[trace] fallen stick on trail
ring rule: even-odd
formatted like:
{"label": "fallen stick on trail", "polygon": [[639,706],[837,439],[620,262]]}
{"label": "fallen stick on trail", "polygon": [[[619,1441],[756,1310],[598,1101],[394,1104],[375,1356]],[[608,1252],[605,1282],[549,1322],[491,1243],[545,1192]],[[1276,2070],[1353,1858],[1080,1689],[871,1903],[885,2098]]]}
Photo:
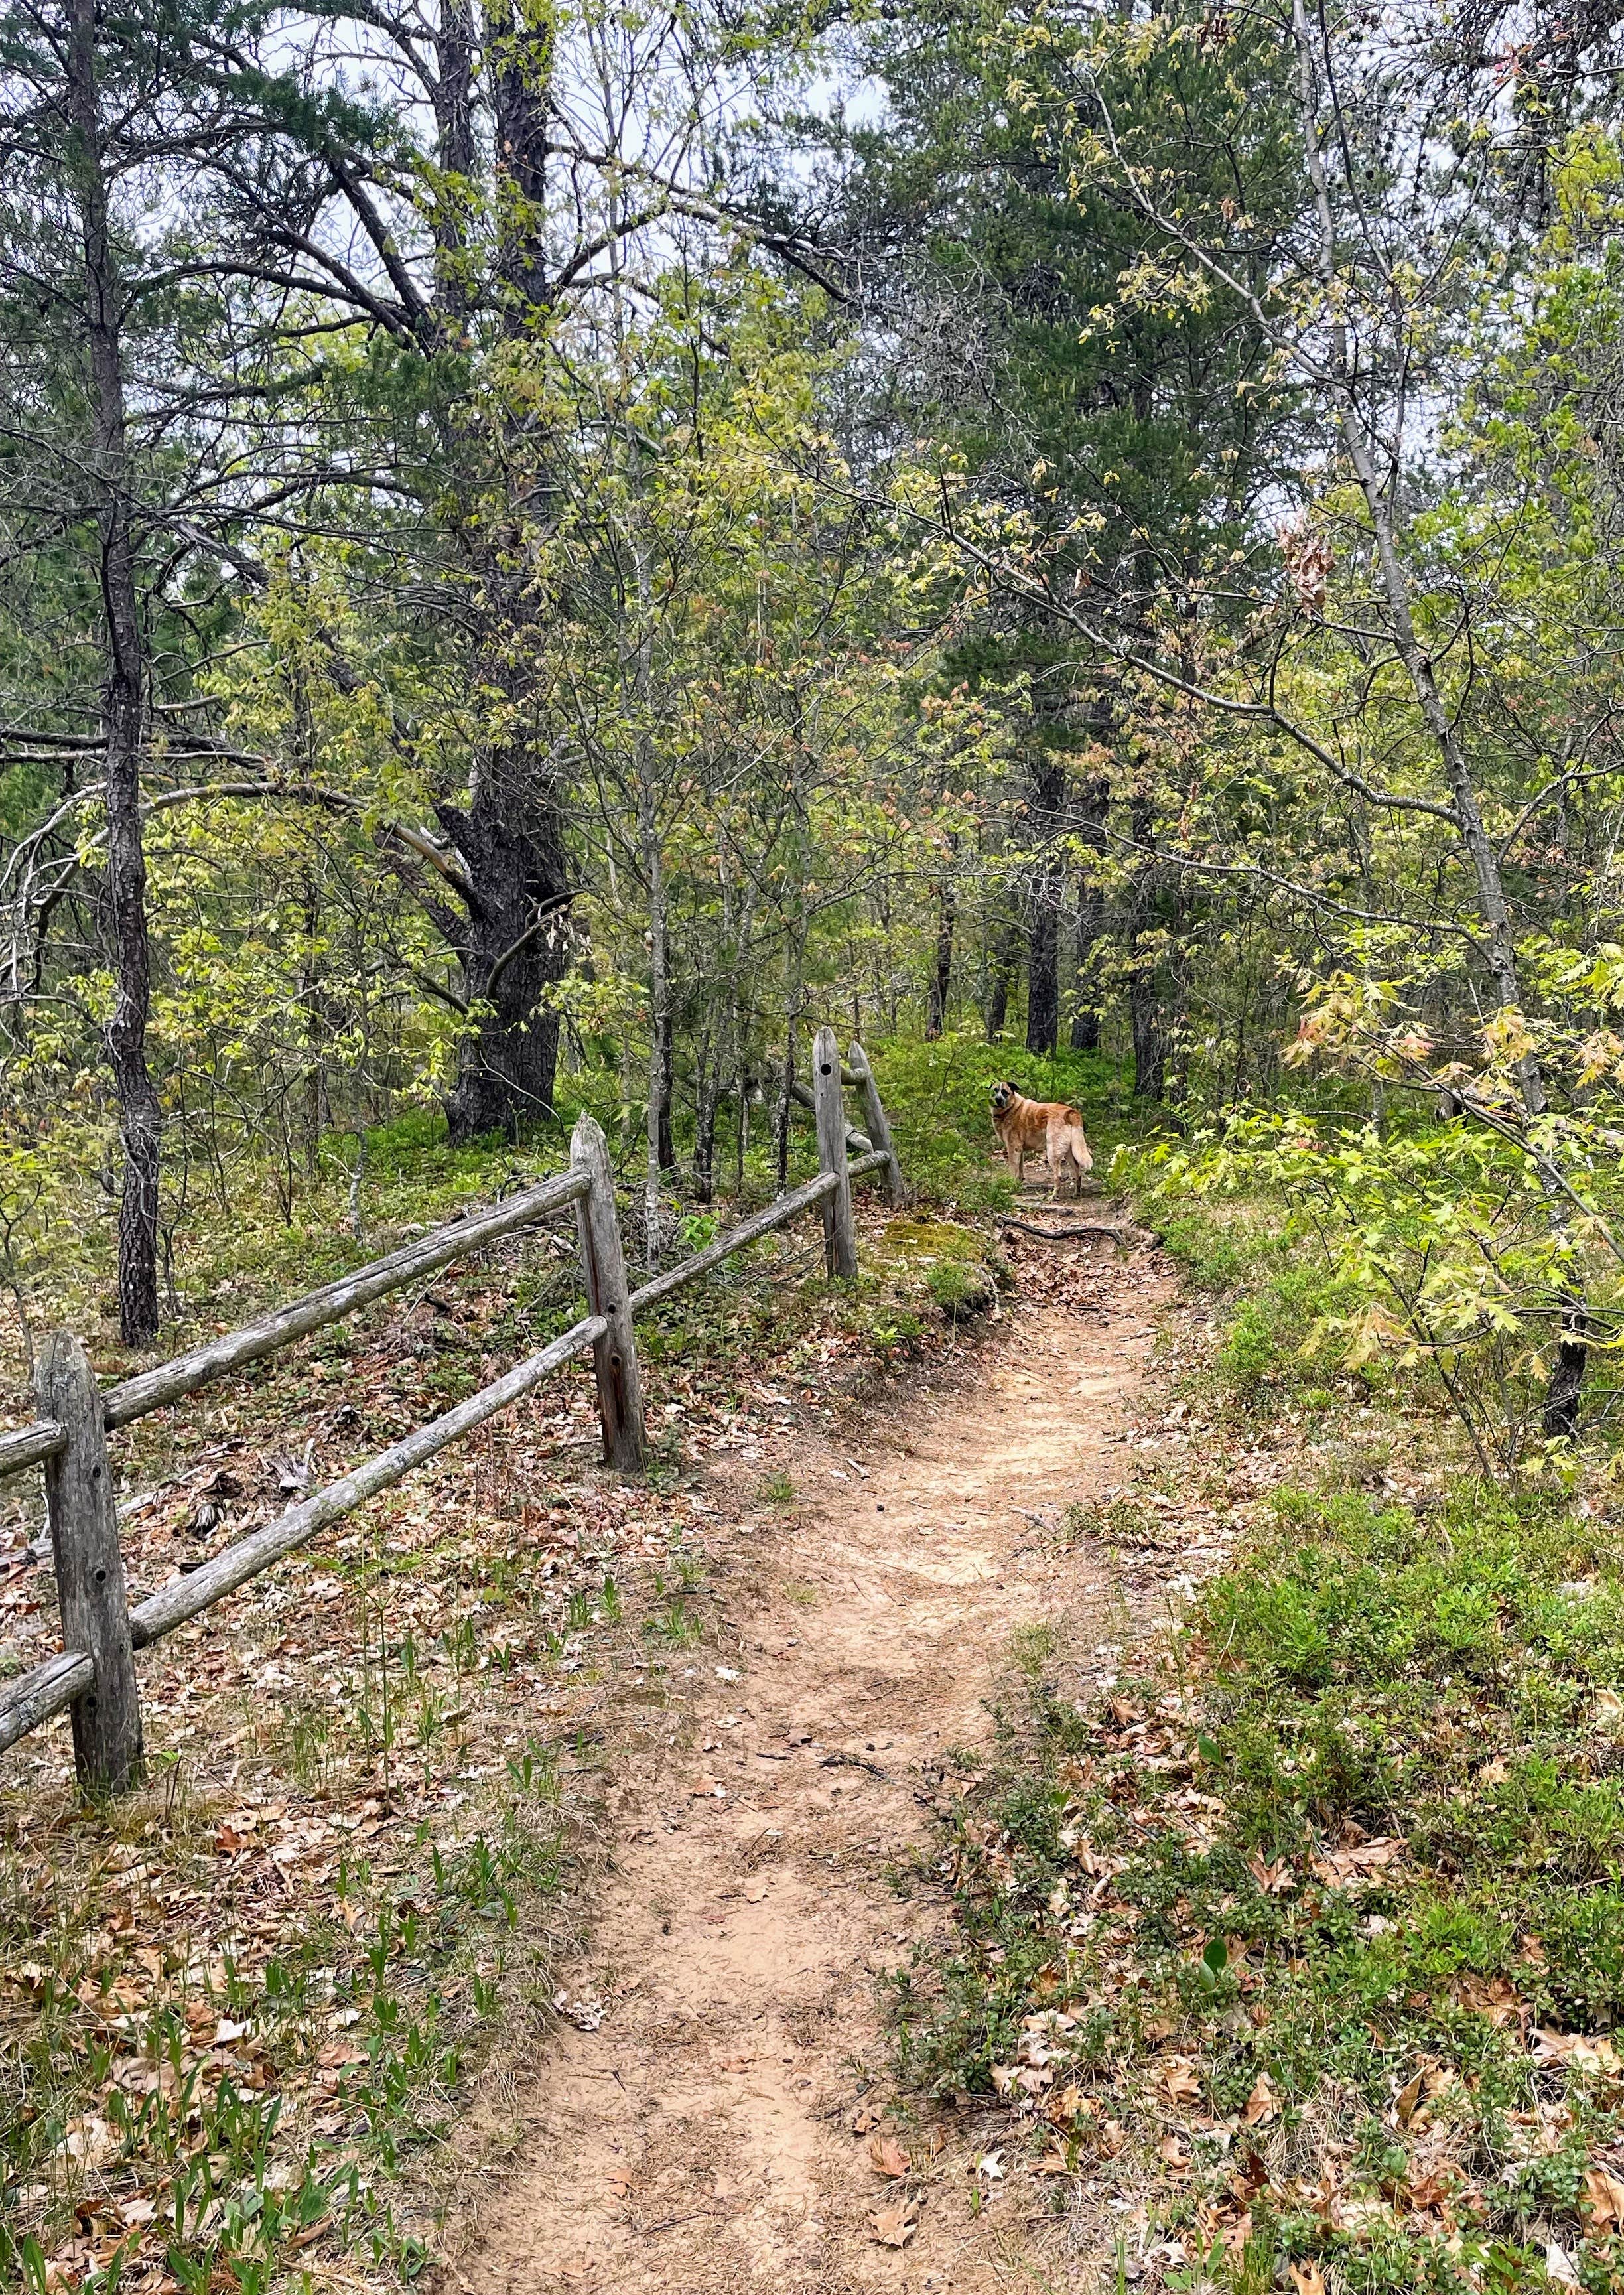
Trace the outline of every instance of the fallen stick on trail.
{"label": "fallen stick on trail", "polygon": [[999,1224],[1006,1229],[1012,1229],[1027,1235],[1048,1241],[1065,1241],[1095,1237],[1108,1237],[1123,1249],[1131,1248],[1131,1239],[1123,1229],[1100,1225],[1077,1225],[1063,1229],[1043,1229],[1012,1217],[1004,1217]]}

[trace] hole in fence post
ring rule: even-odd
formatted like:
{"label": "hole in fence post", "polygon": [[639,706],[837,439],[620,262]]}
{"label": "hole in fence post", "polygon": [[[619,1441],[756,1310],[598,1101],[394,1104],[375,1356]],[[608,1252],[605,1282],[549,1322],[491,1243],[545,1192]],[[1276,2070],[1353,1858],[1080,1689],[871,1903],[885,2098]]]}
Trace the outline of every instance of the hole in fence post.
{"label": "hole in fence post", "polygon": [[815,1075],[814,1107],[820,1170],[836,1181],[834,1189],[825,1197],[822,1206],[827,1269],[829,1275],[850,1278],[858,1271],[847,1165],[846,1127],[838,1046],[831,1028],[819,1029],[813,1049]]}

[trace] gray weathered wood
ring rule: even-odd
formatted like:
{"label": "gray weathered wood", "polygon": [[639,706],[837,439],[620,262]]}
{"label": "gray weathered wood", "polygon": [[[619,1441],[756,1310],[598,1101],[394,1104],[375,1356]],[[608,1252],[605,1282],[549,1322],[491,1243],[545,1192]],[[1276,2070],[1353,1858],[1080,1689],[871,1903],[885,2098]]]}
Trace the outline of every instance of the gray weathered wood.
{"label": "gray weathered wood", "polygon": [[[591,1124],[569,1173],[473,1220],[454,1223],[271,1319],[126,1385],[145,1393],[119,1412],[118,1423],[175,1397],[163,1392],[151,1401],[155,1377],[185,1369],[182,1393],[437,1266],[501,1232],[573,1200],[588,1209],[600,1152],[611,1238],[607,1249],[592,1223],[584,1221],[583,1253],[590,1235],[589,1280],[624,1301],[624,1327],[629,1338],[631,1314],[655,1303],[816,1205],[848,1201],[850,1181],[895,1162],[888,1146],[846,1161],[843,1147],[835,1167],[770,1205],[712,1246],[628,1295],[602,1133]],[[530,1360],[402,1442],[138,1604],[126,1613],[128,1646],[142,1649],[211,1606],[313,1536],[523,1395],[589,1346],[596,1356],[614,1335],[609,1316],[594,1312]],[[101,1694],[96,1662],[75,1634],[65,1652],[0,1687],[0,1752],[60,1711]],[[53,1416],[0,1438],[0,1469],[61,1457],[63,1474],[78,1452],[73,1426],[53,1405]],[[101,1446],[102,1475],[89,1478],[113,1512],[102,1427],[110,1397],[99,1397],[80,1353],[77,1406]],[[628,1362],[640,1436],[641,1410],[634,1349],[622,1351],[616,1399],[625,1393]],[[58,1343],[77,1352],[73,1340],[54,1335],[45,1359],[56,1367]],[[345,1302],[290,1330],[287,1319]]]}
{"label": "gray weathered wood", "polygon": [[577,1230],[589,1311],[608,1326],[594,1350],[605,1458],[622,1471],[639,1472],[644,1463],[645,1440],[641,1381],[633,1336],[629,1285],[615,1202],[613,1180],[604,1133],[593,1119],[584,1114],[576,1123],[571,1139],[571,1169],[587,1175],[591,1186],[576,1205]]}
{"label": "gray weathered wood", "polygon": [[629,1304],[633,1313],[641,1312],[714,1269],[744,1246],[784,1226],[832,1193],[838,1183],[832,1173],[824,1173],[779,1198],[698,1253],[641,1286],[632,1294]]}
{"label": "gray weathered wood", "polygon": [[384,1258],[370,1263],[251,1325],[212,1341],[116,1385],[104,1396],[105,1423],[110,1428],[120,1426],[228,1374],[500,1237],[575,1203],[583,1192],[583,1176],[572,1171],[462,1219],[444,1225]]}
{"label": "gray weathered wood", "polygon": [[[869,1137],[851,1124],[848,1119],[846,1125],[846,1142],[848,1156],[867,1154],[874,1144]],[[816,1104],[813,1093],[806,1085],[793,1078],[790,1083],[790,1098],[794,1103],[814,1114]],[[853,1084],[859,1082],[855,1073],[843,1070],[843,1082]],[[775,1072],[781,1076],[782,1071],[780,1067]]]}
{"label": "gray weathered wood", "polygon": [[823,1171],[835,1176],[838,1184],[823,1201],[823,1214],[827,1268],[831,1276],[853,1277],[857,1271],[855,1236],[852,1213],[845,1139],[846,1131],[838,1044],[834,1031],[827,1026],[818,1030],[813,1044],[813,1088],[820,1164]]}
{"label": "gray weathered wood", "polygon": [[56,1654],[26,1673],[0,1684],[0,1752],[6,1750],[56,1714],[67,1709],[94,1683],[94,1668],[90,1658],[80,1652]]}
{"label": "gray weathered wood", "polygon": [[0,1477],[16,1472],[57,1455],[65,1448],[67,1437],[64,1428],[54,1419],[42,1419],[0,1434]]}
{"label": "gray weathered wood", "polygon": [[59,1330],[47,1334],[39,1360],[36,1391],[44,1415],[60,1423],[67,1437],[63,1449],[46,1460],[45,1481],[65,1652],[89,1657],[94,1678],[73,1702],[72,1722],[76,1767],[81,1785],[98,1791],[124,1792],[139,1780],[142,1771],[143,1736],[123,1562],[118,1537],[115,1496],[102,1417],[102,1399],[84,1350],[71,1334]]}
{"label": "gray weathered wood", "polygon": [[602,1317],[584,1318],[544,1349],[404,1440],[245,1538],[233,1543],[193,1572],[162,1587],[136,1605],[129,1614],[135,1647],[143,1649],[241,1586],[333,1521],[344,1515],[526,1393],[602,1337],[606,1326]]}
{"label": "gray weathered wood", "polygon": [[849,1048],[848,1057],[852,1076],[863,1093],[868,1131],[875,1150],[884,1152],[886,1157],[886,1186],[888,1198],[893,1206],[899,1207],[905,1202],[905,1189],[899,1159],[895,1154],[889,1124],[877,1086],[863,1047],[855,1041]]}

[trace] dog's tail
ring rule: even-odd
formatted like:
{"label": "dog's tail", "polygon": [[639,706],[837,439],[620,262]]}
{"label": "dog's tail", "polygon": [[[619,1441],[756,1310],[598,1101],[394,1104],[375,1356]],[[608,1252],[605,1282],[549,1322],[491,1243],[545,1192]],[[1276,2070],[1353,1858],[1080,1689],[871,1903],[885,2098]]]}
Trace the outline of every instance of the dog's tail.
{"label": "dog's tail", "polygon": [[1065,1148],[1077,1164],[1081,1174],[1088,1174],[1093,1169],[1093,1157],[1086,1139],[1081,1115],[1078,1109],[1068,1107],[1065,1112],[1066,1119]]}

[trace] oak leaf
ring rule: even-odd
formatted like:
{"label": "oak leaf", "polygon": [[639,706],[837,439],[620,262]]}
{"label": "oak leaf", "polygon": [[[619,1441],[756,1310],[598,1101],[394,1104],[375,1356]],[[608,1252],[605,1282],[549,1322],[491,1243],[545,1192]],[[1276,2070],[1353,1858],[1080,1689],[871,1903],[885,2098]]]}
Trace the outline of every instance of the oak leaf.
{"label": "oak leaf", "polygon": [[917,2203],[904,2195],[885,2207],[872,2211],[868,2217],[870,2239],[877,2242],[898,2249],[904,2247],[918,2227]]}
{"label": "oak leaf", "polygon": [[1593,2164],[1585,2170],[1584,2193],[1589,2213],[1589,2227],[1593,2233],[1624,2227],[1624,2182],[1602,2165]]}
{"label": "oak leaf", "polygon": [[890,2178],[904,2177],[909,2174],[910,2164],[908,2155],[893,2137],[881,2135],[872,2138],[869,2146],[870,2161],[877,2173]]}

